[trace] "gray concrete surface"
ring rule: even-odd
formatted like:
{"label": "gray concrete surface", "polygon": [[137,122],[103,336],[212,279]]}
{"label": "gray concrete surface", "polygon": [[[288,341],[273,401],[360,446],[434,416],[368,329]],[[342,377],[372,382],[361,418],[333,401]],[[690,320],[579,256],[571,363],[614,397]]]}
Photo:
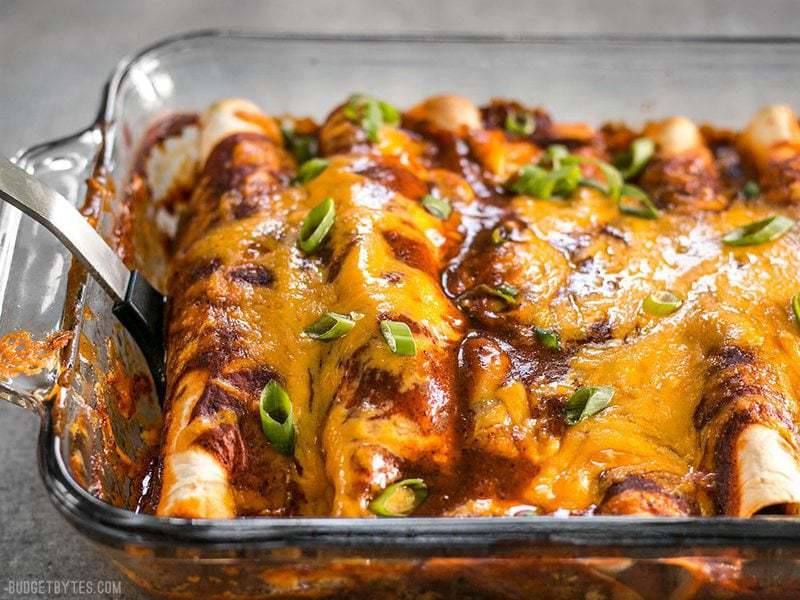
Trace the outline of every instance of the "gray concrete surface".
{"label": "gray concrete surface", "polygon": [[[50,0],[0,0],[0,155],[8,155],[20,147],[68,133],[88,123],[95,113],[101,83],[119,58],[145,44],[178,31],[210,27],[228,27],[275,31],[380,32],[424,31],[562,33],[630,33],[736,35],[795,35],[800,11],[795,0],[673,0],[669,2],[647,2],[632,0],[578,0],[554,2],[550,0],[439,0],[412,0],[335,2],[294,0],[223,2],[216,0]],[[21,598],[7,592],[8,580],[123,580],[100,554],[62,521],[49,502],[35,468],[35,441],[38,425],[35,416],[0,401],[0,598]],[[124,580],[121,595],[92,595],[101,598],[146,598]]]}

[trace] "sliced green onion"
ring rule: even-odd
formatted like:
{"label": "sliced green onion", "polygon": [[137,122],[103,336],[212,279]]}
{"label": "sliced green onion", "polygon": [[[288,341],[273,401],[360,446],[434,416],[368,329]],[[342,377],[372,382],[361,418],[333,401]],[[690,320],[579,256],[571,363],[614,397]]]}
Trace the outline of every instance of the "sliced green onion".
{"label": "sliced green onion", "polygon": [[501,245],[507,241],[507,232],[505,228],[501,226],[498,226],[493,229],[491,233],[491,240],[493,245],[497,246]]}
{"label": "sliced green onion", "polygon": [[313,339],[325,341],[336,339],[345,335],[354,328],[355,322],[363,316],[355,312],[348,315],[332,312],[327,312],[310,326],[304,330],[305,334]]}
{"label": "sliced green onion", "polygon": [[517,297],[519,293],[518,289],[512,285],[503,283],[496,287],[492,287],[486,284],[481,284],[468,290],[456,298],[456,303],[463,307],[466,301],[476,297],[492,297],[501,300],[503,304],[502,308],[497,310],[506,310],[519,304]]}
{"label": "sliced green onion", "polygon": [[586,178],[582,178],[578,184],[582,187],[588,187],[594,189],[603,194],[606,195],[608,191],[605,185],[594,179]]}
{"label": "sliced green onion", "polygon": [[354,94],[349,97],[347,104],[344,106],[343,111],[344,116],[349,120],[353,122],[358,122],[361,117],[361,107],[366,97],[362,94]]}
{"label": "sliced green onion", "polygon": [[656,291],[651,294],[643,301],[642,308],[649,315],[662,317],[670,315],[679,309],[683,302],[677,295],[670,291]]}
{"label": "sliced green onion", "polygon": [[722,238],[722,242],[728,245],[737,246],[743,246],[756,245],[771,241],[776,239],[784,234],[793,227],[794,221],[781,215],[777,215],[734,229]]}
{"label": "sliced green onion", "polygon": [[391,351],[395,354],[402,356],[414,356],[416,353],[416,345],[412,334],[409,327],[406,323],[399,321],[385,320],[380,322],[380,329]]}
{"label": "sliced green onion", "polygon": [[643,138],[634,139],[630,147],[615,160],[615,165],[620,171],[623,178],[627,180],[632,178],[639,174],[644,167],[649,161],[654,153],[655,147],[654,141],[648,138]]}
{"label": "sliced green onion", "polygon": [[270,380],[263,389],[260,397],[259,408],[262,430],[267,439],[278,452],[286,456],[292,455],[294,448],[295,429],[294,429],[292,404],[284,388],[276,380]]}
{"label": "sliced green onion", "polygon": [[[622,192],[624,183],[622,175],[616,168],[605,162],[591,157],[570,154],[565,146],[551,145],[538,165],[527,165],[521,168],[507,186],[510,191],[543,199],[568,197],[578,186],[588,186],[597,189],[613,200],[618,201]],[[582,178],[579,163],[595,165],[604,175],[605,183],[590,179]],[[550,162],[552,170],[548,171],[540,165]],[[642,211],[638,209],[630,209],[638,216],[642,216]],[[645,194],[636,188],[637,197]]]}
{"label": "sliced green onion", "polygon": [[400,111],[392,105],[384,101],[380,100],[378,102],[381,111],[383,122],[391,126],[399,126],[401,121]]}
{"label": "sliced green onion", "polygon": [[596,161],[595,164],[599,167],[605,178],[606,182],[606,194],[613,200],[617,201],[622,191],[623,183],[623,179],[619,171],[609,164],[602,161]]}
{"label": "sliced green onion", "polygon": [[295,179],[302,184],[312,180],[322,173],[329,165],[329,161],[321,158],[313,158],[303,163],[301,167],[299,168]]}
{"label": "sliced green onion", "polygon": [[513,192],[543,199],[548,199],[554,196],[559,197],[566,197],[576,189],[580,182],[580,169],[575,165],[560,167],[552,171],[548,171],[537,165],[527,165],[520,170],[509,188]]}
{"label": "sliced green onion", "polygon": [[490,233],[490,238],[491,242],[494,246],[498,246],[508,242],[525,242],[530,240],[532,235],[528,227],[527,223],[518,219],[505,219],[497,224]]}
{"label": "sliced green onion", "polygon": [[539,342],[545,347],[549,349],[558,350],[560,349],[560,339],[558,335],[554,330],[550,329],[535,327],[534,325],[533,330],[536,335]]}
{"label": "sliced green onion", "polygon": [[542,193],[542,186],[548,177],[548,172],[544,169],[536,165],[527,165],[521,168],[508,186],[511,191],[520,194],[524,194],[537,196]]}
{"label": "sliced green onion", "polygon": [[791,302],[794,315],[799,326],[800,324],[800,293],[796,293],[793,297]]}
{"label": "sliced green onion", "polygon": [[382,517],[403,517],[411,515],[424,501],[428,494],[427,486],[421,478],[403,480],[390,485],[377,497],[369,505],[370,512]]}
{"label": "sliced green onion", "polygon": [[506,283],[502,283],[491,292],[496,296],[501,298],[509,304],[518,304],[517,298],[519,291],[516,287]]}
{"label": "sliced green onion", "polygon": [[761,192],[760,187],[756,181],[752,180],[748,180],[745,184],[742,189],[742,194],[745,198],[750,199],[757,197]]}
{"label": "sliced green onion", "polygon": [[357,94],[350,98],[344,110],[345,117],[350,121],[358,123],[364,131],[369,141],[374,142],[378,141],[378,136],[381,126],[385,124],[396,126],[400,124],[400,113],[395,107],[383,101],[365,95]]}
{"label": "sliced green onion", "polygon": [[380,107],[377,103],[369,102],[363,107],[363,115],[360,123],[366,134],[369,141],[377,143],[380,129],[383,123],[382,114]]}
{"label": "sliced green onion", "polygon": [[505,128],[509,133],[520,136],[529,136],[535,131],[535,121],[531,113],[515,111],[507,114],[505,121]]}
{"label": "sliced green onion", "polygon": [[316,206],[309,212],[301,226],[299,238],[299,246],[304,253],[308,254],[312,254],[321,248],[334,223],[335,217],[335,207],[333,199],[328,197]]}
{"label": "sliced green onion", "polygon": [[576,165],[560,167],[552,172],[551,177],[555,178],[555,184],[553,190],[553,195],[559,197],[568,197],[579,185],[581,178],[581,173],[580,168]]}
{"label": "sliced green onion", "polygon": [[545,172],[537,175],[527,183],[527,189],[519,190],[523,193],[530,196],[543,199],[549,199],[553,194],[557,180],[549,173]]}
{"label": "sliced green onion", "polygon": [[554,169],[560,168],[562,160],[570,155],[568,148],[566,146],[559,144],[552,144],[547,149],[547,156]]}
{"label": "sliced green onion", "polygon": [[596,158],[577,155],[570,155],[562,160],[566,164],[574,164],[578,163],[591,164],[597,166],[603,174],[605,180],[605,184],[599,182],[595,180],[587,179],[582,180],[582,185],[588,185],[597,189],[616,202],[619,199],[624,182],[622,175],[616,168],[609,164]]}
{"label": "sliced green onion", "polygon": [[[644,219],[657,219],[660,215],[658,209],[648,195],[640,188],[632,184],[623,184],[619,201],[619,210],[624,214]],[[623,203],[623,198],[631,198],[639,202],[639,206],[633,206]]]}
{"label": "sliced green onion", "polygon": [[518,304],[517,296],[519,292],[517,288],[509,284],[504,283],[494,288],[486,284],[481,284],[472,289],[472,295],[486,295],[498,298],[504,301],[507,306],[514,306]]}
{"label": "sliced green onion", "polygon": [[438,218],[444,220],[448,219],[452,211],[450,204],[446,199],[436,197],[429,194],[422,198],[421,203],[422,205],[429,213]]}
{"label": "sliced green onion", "polygon": [[280,128],[287,148],[294,156],[298,163],[304,163],[316,156],[318,152],[318,143],[315,136],[295,133],[293,125],[289,124]]}
{"label": "sliced green onion", "polygon": [[565,405],[566,417],[567,424],[573,425],[598,413],[608,407],[614,395],[614,389],[609,386],[598,386],[594,387],[582,387],[574,392]]}

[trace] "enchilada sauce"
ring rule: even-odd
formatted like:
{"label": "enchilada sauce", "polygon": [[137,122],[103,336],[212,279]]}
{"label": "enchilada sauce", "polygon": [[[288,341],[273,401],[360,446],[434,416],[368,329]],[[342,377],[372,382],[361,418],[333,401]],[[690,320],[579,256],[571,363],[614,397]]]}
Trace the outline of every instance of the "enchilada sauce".
{"label": "enchilada sauce", "polygon": [[[459,108],[441,118],[435,102],[409,111],[398,126],[383,124],[374,140],[339,107],[319,129],[308,127],[330,165],[313,181],[289,186],[292,168],[275,164],[281,180],[277,188],[239,185],[251,172],[246,160],[215,183],[212,164],[232,146],[258,153],[259,138],[240,133],[220,141],[205,167],[206,186],[240,190],[239,195],[207,198],[229,204],[222,222],[218,205],[182,216],[180,270],[173,273],[173,315],[188,303],[207,303],[217,316],[236,313],[238,325],[227,327],[225,317],[205,332],[217,340],[188,364],[170,366],[173,379],[195,368],[224,379],[239,395],[210,386],[194,406],[195,417],[231,408],[239,420],[207,431],[200,443],[232,473],[231,484],[246,501],[240,514],[367,514],[367,503],[392,481],[421,477],[429,493],[415,515],[502,515],[526,513],[707,514],[728,512],[740,483],[720,451],[735,455],[744,423],[779,424],[781,438],[796,453],[796,410],[790,391],[800,387],[800,338],[789,305],[800,284],[797,273],[800,229],[791,229],[772,241],[750,246],[727,246],[721,238],[736,228],[778,214],[797,219],[798,207],[775,189],[795,177],[793,154],[762,168],[741,147],[738,135],[678,120],[649,124],[642,132],[611,124],[600,129],[556,122],[547,112],[500,100],[474,112]],[[270,454],[251,407],[269,378],[306,386],[296,425],[303,450],[289,468]],[[657,219],[627,214],[600,188],[609,184],[597,162],[610,163],[642,135],[656,141],[654,154],[631,180],[651,198]],[[509,191],[526,164],[548,165],[547,151],[556,143],[577,157],[582,179],[596,181],[551,198]],[[331,239],[322,251],[310,257],[296,251],[296,230],[308,210],[327,195],[336,201],[337,215]],[[351,334],[331,343],[290,340],[325,310],[364,313]],[[292,297],[302,315],[292,327],[274,328],[274,305],[259,304],[259,291],[284,282],[307,287]],[[392,355],[377,331],[380,320],[406,321],[419,346],[414,358]],[[610,403],[578,419],[570,418],[570,399],[580,387],[612,387]],[[652,315],[642,308],[650,294],[670,290],[681,302],[670,314]],[[703,416],[714,406],[746,397],[748,392],[759,398],[736,406],[735,422]],[[730,348],[746,348],[747,370],[718,375]],[[252,350],[256,334],[239,335],[242,318],[250,330],[269,329],[274,350]],[[446,200],[453,213],[437,219],[420,208],[428,194]],[[215,299],[186,292],[201,282],[224,277]],[[255,354],[266,356],[262,370],[229,371],[229,365]],[[171,346],[189,343],[194,325],[186,321]],[[766,195],[742,192],[749,179],[759,180]],[[263,262],[278,247],[293,258]],[[157,126],[151,137],[179,126],[182,121]],[[755,414],[779,411],[772,422]],[[280,358],[281,345],[292,352],[291,360]]]}

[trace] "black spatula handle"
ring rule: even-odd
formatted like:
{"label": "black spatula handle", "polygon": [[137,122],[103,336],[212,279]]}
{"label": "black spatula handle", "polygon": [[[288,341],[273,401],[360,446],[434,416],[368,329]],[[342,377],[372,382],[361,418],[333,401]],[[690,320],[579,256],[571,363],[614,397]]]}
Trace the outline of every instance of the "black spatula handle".
{"label": "black spatula handle", "polygon": [[164,297],[135,269],[130,276],[124,300],[114,304],[113,312],[135,340],[146,360],[150,369],[159,399],[163,399],[165,391],[165,359],[163,320],[165,305]]}

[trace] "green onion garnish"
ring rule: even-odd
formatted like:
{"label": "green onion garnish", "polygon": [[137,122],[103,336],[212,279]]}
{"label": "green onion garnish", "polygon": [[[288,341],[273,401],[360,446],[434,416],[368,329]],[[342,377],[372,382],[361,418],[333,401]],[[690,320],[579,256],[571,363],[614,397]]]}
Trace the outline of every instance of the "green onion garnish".
{"label": "green onion garnish", "polygon": [[581,178],[581,173],[580,169],[577,165],[561,166],[552,172],[551,176],[555,179],[555,183],[552,194],[557,197],[568,197],[579,186]]}
{"label": "green onion garnish", "polygon": [[545,347],[549,349],[558,350],[560,349],[560,339],[558,335],[554,330],[550,329],[535,327],[534,325],[533,330],[539,342]]}
{"label": "green onion garnish", "polygon": [[517,298],[519,291],[516,287],[506,283],[502,283],[496,288],[492,289],[492,294],[505,300],[509,305],[518,304]]}
{"label": "green onion garnish", "polygon": [[471,299],[477,297],[490,297],[499,299],[502,303],[502,306],[496,310],[506,310],[519,304],[517,297],[519,293],[519,289],[509,284],[503,283],[496,287],[492,287],[486,284],[481,284],[466,291],[456,298],[456,303],[462,307]]}
{"label": "green onion garnish", "polygon": [[750,199],[757,197],[761,193],[760,187],[756,181],[752,180],[748,180],[745,184],[742,189],[742,194],[745,198]]}
{"label": "green onion garnish", "polygon": [[793,297],[791,302],[794,315],[799,326],[800,324],[800,293],[796,293]]}
{"label": "green onion garnish", "polygon": [[501,245],[507,241],[507,231],[503,226],[498,226],[493,229],[491,233],[491,240],[493,245],[497,246]]}
{"label": "green onion garnish", "polygon": [[549,197],[549,194],[552,190],[552,183],[549,188],[545,188],[548,177],[548,172],[544,169],[536,165],[526,165],[520,169],[512,181],[508,186],[510,190],[516,193],[540,197],[541,194],[546,193]]}
{"label": "green onion garnish", "polygon": [[573,425],[598,413],[606,408],[609,404],[614,395],[614,389],[609,386],[597,386],[595,387],[581,387],[574,392],[565,405],[566,417],[567,424]]}
{"label": "green onion garnish", "polygon": [[579,183],[579,186],[584,187],[588,187],[594,189],[603,194],[606,195],[608,191],[605,185],[594,179],[586,178],[582,178]]}
{"label": "green onion garnish", "polygon": [[[619,210],[624,214],[644,219],[657,219],[660,215],[658,209],[648,195],[640,188],[632,184],[623,184],[619,202]],[[623,198],[630,198],[638,201],[640,206],[633,206],[623,203]]]}
{"label": "green onion garnish", "polygon": [[373,142],[377,142],[380,129],[383,123],[383,119],[380,107],[377,103],[370,102],[363,107],[363,114],[360,123],[366,134],[369,141]]}
{"label": "green onion garnish", "polygon": [[295,179],[301,183],[306,183],[312,180],[322,173],[329,166],[329,161],[321,158],[313,158],[303,163],[301,167],[299,168]]}
{"label": "green onion garnish", "polygon": [[378,141],[378,135],[382,124],[396,126],[400,124],[400,113],[395,107],[383,101],[365,95],[358,94],[351,96],[343,111],[348,120],[358,123],[364,131],[369,141],[374,142]]}
{"label": "green onion garnish", "polygon": [[357,313],[351,313],[347,315],[334,312],[327,312],[325,314],[304,330],[305,334],[313,339],[325,341],[336,339],[343,336],[353,329],[356,321],[363,316]]}
{"label": "green onion garnish", "polygon": [[570,155],[568,148],[566,146],[559,144],[552,144],[547,149],[547,157],[554,169],[560,168],[562,160]]}
{"label": "green onion garnish", "polygon": [[332,227],[335,219],[335,207],[333,199],[328,197],[316,206],[309,212],[301,226],[299,238],[299,246],[304,253],[311,254],[319,250]]}
{"label": "green onion garnish", "polygon": [[529,136],[535,131],[535,121],[531,113],[515,111],[507,114],[505,121],[505,128],[509,133],[520,136]]}
{"label": "green onion garnish", "polygon": [[395,354],[402,356],[414,356],[416,353],[416,345],[409,327],[406,323],[399,321],[385,320],[380,322],[380,329],[391,351]]}
{"label": "green onion garnish", "polygon": [[[578,186],[588,186],[596,189],[614,201],[619,201],[624,187],[624,179],[619,170],[607,163],[592,157],[569,154],[566,147],[559,145],[551,145],[538,164],[523,166],[507,185],[508,189],[513,192],[543,199],[568,197]],[[655,218],[658,214],[657,210],[645,193],[634,186],[625,189],[629,196],[634,196],[645,208],[621,206],[621,212],[644,218]],[[603,173],[605,183],[592,179],[583,179],[579,164],[593,164]],[[549,163],[553,168],[549,171],[541,165]]]}
{"label": "green onion garnish", "polygon": [[401,122],[401,115],[397,108],[385,101],[379,100],[378,102],[384,123],[385,123],[391,126],[398,126]]}
{"label": "green onion garnish", "polygon": [[493,246],[499,246],[507,242],[525,242],[531,240],[531,233],[527,225],[524,221],[512,219],[506,219],[498,223],[490,232],[490,240]]}
{"label": "green onion garnish", "polygon": [[422,205],[429,213],[438,218],[444,220],[448,219],[452,211],[450,204],[446,199],[436,197],[429,194],[422,198],[421,203]]}
{"label": "green onion garnish", "polygon": [[597,166],[603,174],[605,179],[605,184],[589,179],[582,179],[580,183],[597,189],[614,201],[618,201],[621,193],[624,182],[622,175],[616,168],[605,162],[595,158],[576,155],[570,155],[561,160],[566,164],[575,164],[579,163],[590,164]]}
{"label": "green onion garnish", "polygon": [[287,148],[294,156],[298,163],[304,163],[317,155],[318,151],[318,143],[316,137],[310,135],[298,134],[294,132],[293,125],[289,124],[281,127],[281,131]]}
{"label": "green onion garnish", "polygon": [[662,317],[670,315],[679,309],[683,302],[677,295],[670,291],[659,291],[651,293],[643,302],[642,309],[649,315]]}
{"label": "green onion garnish", "polygon": [[566,197],[574,191],[580,182],[581,174],[578,165],[571,165],[557,168],[550,172],[537,165],[528,165],[521,168],[514,180],[509,187],[510,191],[542,199],[548,199],[552,197]]}
{"label": "green onion garnish", "polygon": [[722,242],[728,245],[737,246],[745,246],[756,245],[771,241],[776,239],[784,234],[793,227],[794,221],[781,215],[777,215],[734,229],[722,238]]}
{"label": "green onion garnish", "polygon": [[632,142],[630,147],[615,160],[615,165],[620,171],[623,178],[627,180],[632,178],[638,175],[651,158],[655,149],[655,143],[650,138],[637,138]]}
{"label": "green onion garnish", "polygon": [[613,200],[617,200],[622,192],[623,180],[619,171],[607,163],[601,161],[597,161],[597,165],[603,173],[606,180],[606,185],[607,195]]}
{"label": "green onion garnish", "polygon": [[390,485],[376,498],[369,505],[370,512],[382,517],[403,517],[411,515],[424,501],[428,494],[427,486],[421,478],[403,480]]}
{"label": "green onion garnish", "polygon": [[471,294],[469,295],[487,295],[501,299],[507,306],[514,306],[518,304],[517,296],[519,292],[517,288],[509,284],[504,283],[494,288],[486,284],[481,284],[470,290]]}
{"label": "green onion garnish", "polygon": [[294,429],[292,404],[284,388],[276,380],[270,380],[264,388],[260,396],[259,409],[263,433],[267,439],[278,452],[286,456],[292,455],[294,448],[295,429]]}

